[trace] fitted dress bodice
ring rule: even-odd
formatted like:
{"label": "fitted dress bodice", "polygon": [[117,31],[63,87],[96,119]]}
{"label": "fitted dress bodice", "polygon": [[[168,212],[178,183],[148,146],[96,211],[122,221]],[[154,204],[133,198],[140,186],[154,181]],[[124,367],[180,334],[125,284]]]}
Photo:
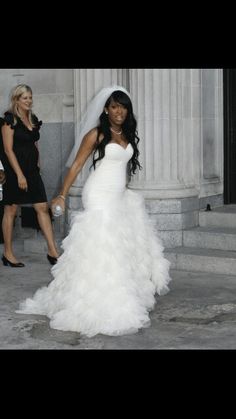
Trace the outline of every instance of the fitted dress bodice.
{"label": "fitted dress bodice", "polygon": [[94,208],[103,207],[109,204],[115,204],[116,200],[120,199],[126,188],[127,179],[126,178],[126,170],[128,161],[131,159],[133,153],[133,149],[130,142],[126,148],[124,148],[117,143],[109,143],[105,148],[105,157],[97,163],[95,171],[92,172],[85,183],[82,196],[84,208]]}

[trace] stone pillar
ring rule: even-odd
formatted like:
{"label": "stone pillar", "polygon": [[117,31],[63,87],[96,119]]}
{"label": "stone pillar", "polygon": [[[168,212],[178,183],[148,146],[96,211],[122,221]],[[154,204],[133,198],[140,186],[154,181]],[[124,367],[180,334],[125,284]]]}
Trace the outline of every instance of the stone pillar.
{"label": "stone pillar", "polygon": [[137,118],[140,141],[139,145],[140,153],[140,160],[143,168],[131,182],[131,187],[138,190],[140,189],[146,198],[154,199],[184,198],[199,195],[195,183],[195,177],[196,155],[194,151],[194,138],[192,134],[192,99],[191,70],[169,69],[136,69],[131,71],[130,78],[130,89]]}
{"label": "stone pillar", "polygon": [[[125,69],[74,69],[74,91],[75,113],[75,137],[77,134],[78,128],[78,124],[84,111],[88,103],[92,98],[101,88],[115,84],[121,85],[129,89],[129,72]],[[78,209],[82,207],[81,199],[81,191],[89,172],[89,168],[92,163],[91,157],[85,164],[83,169],[70,189],[69,194],[69,218],[70,216],[70,210]]]}
{"label": "stone pillar", "polygon": [[202,106],[201,75],[201,70],[195,69],[132,69],[130,73],[130,90],[138,123],[140,158],[143,169],[131,179],[130,187],[144,195],[150,215],[154,220],[158,233],[162,238],[165,246],[182,246],[182,229],[198,225],[198,217],[200,186],[200,179],[202,155],[202,136],[201,113]]}

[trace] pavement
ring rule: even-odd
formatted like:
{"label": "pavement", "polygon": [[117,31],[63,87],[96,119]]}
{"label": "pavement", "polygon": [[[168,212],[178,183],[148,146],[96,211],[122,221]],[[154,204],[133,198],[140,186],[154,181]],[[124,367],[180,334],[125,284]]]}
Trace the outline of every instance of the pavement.
{"label": "pavement", "polygon": [[[19,306],[19,302],[32,295],[39,287],[47,285],[51,280],[50,266],[45,255],[37,253],[25,254],[22,241],[15,241],[14,246],[17,257],[26,264],[25,268],[11,268],[0,265],[0,282],[1,286],[0,301],[0,350],[43,350],[47,349],[58,350],[160,350],[227,349],[236,349],[236,275],[229,275],[184,271],[171,270],[170,292],[164,296],[157,296],[155,308],[150,314],[151,324],[149,328],[141,329],[138,333],[116,337],[106,336],[100,334],[90,338],[75,332],[65,332],[49,328],[49,320],[46,316],[26,315],[15,313]],[[2,254],[2,244],[0,244],[0,254]]]}

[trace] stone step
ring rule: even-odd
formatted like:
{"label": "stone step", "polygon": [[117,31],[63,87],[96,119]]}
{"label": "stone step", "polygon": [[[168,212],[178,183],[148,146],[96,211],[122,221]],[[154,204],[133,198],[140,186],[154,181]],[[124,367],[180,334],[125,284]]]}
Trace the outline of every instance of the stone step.
{"label": "stone step", "polygon": [[212,273],[234,275],[236,274],[236,251],[228,251],[213,249],[208,249],[188,247],[176,247],[178,248],[165,249],[165,255],[167,259],[171,262],[171,269],[184,270],[190,270],[196,272],[210,272]]}
{"label": "stone step", "polygon": [[236,205],[226,205],[224,206],[215,208],[210,211],[200,210],[199,213],[199,225],[202,227],[209,227],[213,226],[218,227],[232,228],[236,228]]}
{"label": "stone step", "polygon": [[236,251],[236,228],[230,228],[232,229],[221,227],[197,227],[190,229],[183,231],[183,247],[190,247],[216,249],[230,251]]}

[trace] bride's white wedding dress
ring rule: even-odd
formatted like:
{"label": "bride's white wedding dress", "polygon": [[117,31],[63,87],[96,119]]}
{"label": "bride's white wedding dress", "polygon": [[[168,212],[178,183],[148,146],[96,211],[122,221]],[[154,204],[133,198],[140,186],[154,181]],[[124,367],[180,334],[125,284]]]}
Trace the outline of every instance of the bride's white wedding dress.
{"label": "bride's white wedding dress", "polygon": [[169,262],[164,258],[162,245],[155,233],[150,220],[146,212],[143,198],[138,194],[126,188],[126,171],[127,163],[132,156],[133,150],[131,144],[124,148],[116,143],[109,143],[105,149],[105,155],[88,178],[83,190],[83,199],[84,211],[77,212],[72,221],[70,233],[62,242],[63,253],[51,270],[54,279],[49,285],[38,290],[32,298],[28,298],[20,304],[20,309],[16,312],[45,315],[49,317],[51,328],[67,331],[77,331],[90,337],[100,333],[108,335],[119,335],[137,332],[139,328],[150,326],[149,312],[155,305],[155,293],[160,295],[168,292],[169,272]]}

